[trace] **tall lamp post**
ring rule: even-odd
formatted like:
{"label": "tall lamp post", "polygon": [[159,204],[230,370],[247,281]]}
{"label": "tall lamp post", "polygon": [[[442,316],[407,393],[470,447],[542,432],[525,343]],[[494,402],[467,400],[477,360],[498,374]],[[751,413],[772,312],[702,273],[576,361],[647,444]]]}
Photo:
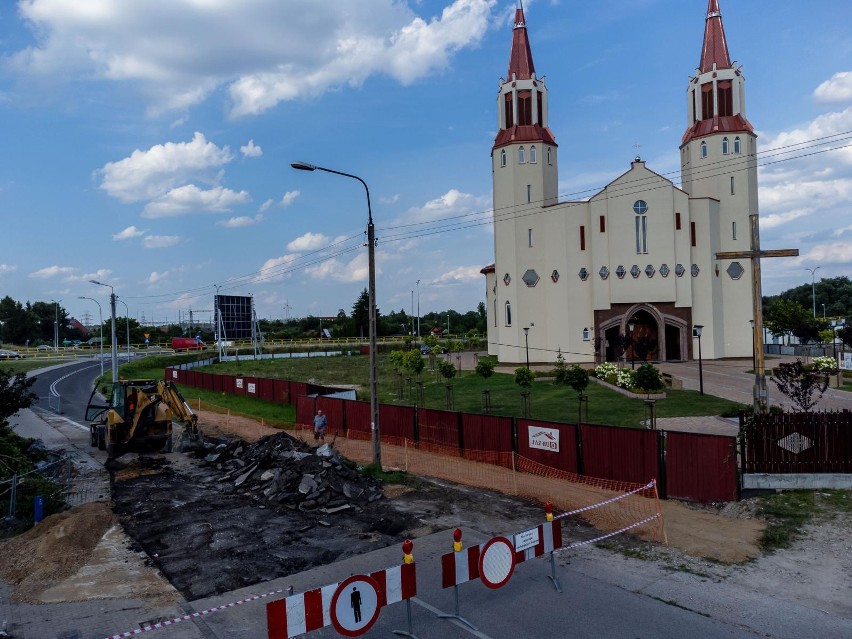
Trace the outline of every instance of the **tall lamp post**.
{"label": "tall lamp post", "polygon": [[117,359],[116,315],[116,297],[113,286],[94,280],[89,280],[91,283],[110,288],[111,324],[111,357],[112,383],[116,382],[118,378],[117,372],[118,368]]}
{"label": "tall lamp post", "polygon": [[417,295],[417,340],[419,343],[420,333],[420,308],[419,285],[420,281],[419,279],[416,281]]}
{"label": "tall lamp post", "polygon": [[367,228],[368,254],[369,339],[369,356],[371,397],[372,433],[373,463],[381,469],[380,425],[379,420],[377,370],[377,328],[375,278],[375,231],[372,216],[369,190],[365,180],[355,175],[298,161],[290,164],[292,168],[305,171],[322,171],[354,179],[360,182],[365,187],[368,209],[368,224]]}
{"label": "tall lamp post", "polygon": [[814,268],[810,268],[806,267],[804,268],[812,273],[812,293],[813,313],[813,317],[816,318],[815,290],[815,272],[821,268],[818,266]]}
{"label": "tall lamp post", "polygon": [[631,366],[634,371],[635,369],[635,351],[633,347],[633,332],[635,327],[635,323],[632,319],[628,324],[629,336],[629,347],[631,350]]}
{"label": "tall lamp post", "polygon": [[527,371],[530,369],[529,358],[528,335],[530,328],[531,327],[524,327],[523,329],[525,337],[526,362]]}
{"label": "tall lamp post", "polygon": [[703,381],[702,353],[701,350],[701,338],[703,327],[703,325],[693,325],[694,333],[698,340],[699,369],[700,391],[700,395],[704,396]]}
{"label": "tall lamp post", "polygon": [[99,361],[100,359],[101,378],[104,374],[103,342],[103,328],[102,309],[100,303],[96,299],[89,297],[83,296],[79,296],[79,299],[84,299],[92,301],[96,303],[99,309],[100,329],[100,354]]}
{"label": "tall lamp post", "polygon": [[55,308],[54,334],[54,350],[58,352],[58,326],[59,328],[58,319],[58,301],[52,300],[54,302]]}
{"label": "tall lamp post", "polygon": [[123,300],[119,299],[117,300],[122,303],[125,307],[126,311],[125,321],[126,319],[126,341],[127,355],[128,363],[130,360],[130,338],[129,315],[129,308],[127,304]]}

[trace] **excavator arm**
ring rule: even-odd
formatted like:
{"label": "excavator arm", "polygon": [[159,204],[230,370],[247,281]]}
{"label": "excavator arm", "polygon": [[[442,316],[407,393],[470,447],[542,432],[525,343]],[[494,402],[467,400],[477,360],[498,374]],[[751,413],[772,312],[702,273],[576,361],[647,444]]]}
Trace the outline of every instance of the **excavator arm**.
{"label": "excavator arm", "polygon": [[172,413],[172,421],[177,421],[183,424],[184,428],[184,437],[188,437],[191,440],[197,440],[200,434],[197,423],[199,418],[192,410],[174,383],[168,380],[158,381],[157,390],[162,402],[166,404]]}

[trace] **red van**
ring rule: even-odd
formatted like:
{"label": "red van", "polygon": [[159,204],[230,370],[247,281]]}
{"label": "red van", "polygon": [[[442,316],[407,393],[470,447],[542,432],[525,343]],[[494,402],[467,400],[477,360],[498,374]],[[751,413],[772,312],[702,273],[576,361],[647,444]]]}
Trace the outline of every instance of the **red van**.
{"label": "red van", "polygon": [[171,344],[171,348],[176,351],[202,350],[207,346],[203,342],[194,338],[188,338],[178,337],[176,338],[172,338]]}

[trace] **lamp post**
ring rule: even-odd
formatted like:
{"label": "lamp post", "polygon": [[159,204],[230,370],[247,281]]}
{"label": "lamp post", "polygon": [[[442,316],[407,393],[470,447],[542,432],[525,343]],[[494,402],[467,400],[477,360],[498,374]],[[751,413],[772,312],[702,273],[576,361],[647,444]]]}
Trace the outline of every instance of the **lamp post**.
{"label": "lamp post", "polygon": [[757,368],[756,361],[755,336],[754,318],[748,321],[751,325],[752,339],[752,351],[753,369],[755,372]]}
{"label": "lamp post", "polygon": [[632,319],[628,324],[629,336],[629,347],[631,351],[631,366],[634,371],[635,369],[635,351],[633,347],[633,332],[635,327],[635,323]]}
{"label": "lamp post", "polygon": [[818,266],[814,268],[810,268],[806,267],[804,268],[812,273],[812,293],[813,313],[813,317],[816,318],[815,290],[815,272],[821,268]]}
{"label": "lamp post", "polygon": [[102,309],[100,303],[96,299],[89,297],[83,296],[79,296],[79,299],[84,299],[92,301],[96,303],[99,309],[100,329],[100,354],[99,361],[100,359],[101,378],[104,374],[103,343],[103,328]]}
{"label": "lamp post", "polygon": [[116,325],[116,297],[113,286],[94,280],[89,280],[91,283],[110,288],[111,324],[111,355],[112,383],[116,382],[118,378],[117,371],[118,367],[117,362],[117,348]]}
{"label": "lamp post", "polygon": [[129,308],[127,304],[122,299],[117,299],[125,306],[126,312],[126,317],[125,315],[126,325],[126,341],[127,355],[128,363],[130,360],[130,338],[129,315]]}
{"label": "lamp post", "polygon": [[367,228],[368,256],[369,337],[369,343],[372,431],[373,463],[381,469],[380,426],[379,422],[377,364],[377,332],[375,274],[375,230],[372,217],[369,189],[365,181],[361,177],[331,169],[297,161],[290,164],[292,168],[305,171],[314,171],[318,170],[354,179],[360,182],[365,187],[368,209],[368,224]]}
{"label": "lamp post", "polygon": [[823,312],[823,319],[827,318],[826,317],[826,312],[825,305],[823,302],[822,306]]}
{"label": "lamp post", "polygon": [[703,327],[703,325],[694,325],[694,333],[698,340],[699,369],[700,391],[700,395],[704,396],[703,381],[702,353],[701,350],[701,338]]}
{"label": "lamp post", "polygon": [[414,309],[414,290],[411,290],[411,304],[412,316],[409,329],[409,334],[413,335],[414,331],[414,323],[413,319]]}
{"label": "lamp post", "polygon": [[416,282],[417,294],[417,340],[419,343],[420,333],[420,306],[419,289],[419,285],[420,281],[419,278]]}
{"label": "lamp post", "polygon": [[55,307],[54,335],[54,350],[58,352],[58,302],[53,300]]}
{"label": "lamp post", "polygon": [[524,327],[523,329],[525,337],[526,362],[527,371],[530,369],[529,358],[528,335],[530,328],[531,327]]}

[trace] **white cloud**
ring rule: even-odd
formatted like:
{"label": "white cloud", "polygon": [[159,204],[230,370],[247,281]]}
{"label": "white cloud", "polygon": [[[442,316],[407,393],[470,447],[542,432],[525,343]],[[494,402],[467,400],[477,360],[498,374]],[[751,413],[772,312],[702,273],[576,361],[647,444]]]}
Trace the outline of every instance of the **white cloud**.
{"label": "white cloud", "polygon": [[116,241],[120,241],[134,238],[142,235],[146,232],[132,225],[119,232],[120,233],[113,234],[112,239]]}
{"label": "white cloud", "polygon": [[160,197],[193,179],[215,179],[218,169],[233,159],[228,146],[220,148],[207,140],[203,134],[196,132],[191,142],[171,142],[155,145],[146,151],[136,150],[128,157],[116,162],[108,163],[98,172],[103,178],[99,188],[105,190],[108,194],[125,202],[132,202]]}
{"label": "white cloud", "polygon": [[173,189],[160,198],[146,205],[142,213],[143,218],[154,218],[173,217],[196,213],[220,213],[230,211],[233,206],[251,201],[249,194],[245,191],[236,192],[219,186],[209,190],[202,190],[193,184],[183,186]]}
{"label": "white cloud", "polygon": [[280,281],[289,276],[289,267],[299,256],[295,254],[288,254],[276,258],[272,258],[268,260],[261,266],[257,275],[254,279],[255,282],[261,282]]}
{"label": "white cloud", "polygon": [[254,225],[263,219],[263,215],[259,214],[255,217],[247,216],[242,216],[232,217],[227,220],[218,221],[215,225],[230,228],[239,228]]}
{"label": "white cloud", "polygon": [[848,264],[852,253],[852,240],[842,242],[840,241],[813,245],[800,259],[801,262],[812,262],[822,264],[843,263]]}
{"label": "white cloud", "polygon": [[0,263],[0,275],[17,271],[17,266],[3,263]]}
{"label": "white cloud", "polygon": [[309,251],[326,247],[331,243],[331,239],[324,234],[307,232],[303,235],[288,243],[286,248],[290,251],[299,252]]}
{"label": "white cloud", "polygon": [[268,199],[262,203],[258,210],[261,214],[262,213],[266,211],[274,204],[274,200],[270,199]]}
{"label": "white cloud", "polygon": [[74,273],[76,269],[72,267],[54,265],[52,266],[43,268],[29,274],[29,277],[45,279],[60,276],[70,275]]}
{"label": "white cloud", "polygon": [[385,197],[380,197],[379,202],[383,204],[392,204],[397,202],[401,196],[397,193],[391,196]]}
{"label": "white cloud", "polygon": [[180,236],[163,236],[151,235],[145,237],[143,240],[143,246],[146,248],[167,248],[176,245],[180,240]]}
{"label": "white cloud", "polygon": [[[460,215],[475,214],[490,215],[489,207],[490,197],[473,195],[461,192],[456,189],[452,189],[443,195],[426,203],[421,207],[412,207],[409,211],[409,222],[412,216],[416,221],[431,221]],[[473,221],[476,216],[470,216],[467,221]]]}
{"label": "white cloud", "polygon": [[852,72],[848,71],[835,73],[830,79],[820,84],[814,91],[814,97],[821,102],[835,102],[852,101]]}
{"label": "white cloud", "polygon": [[[331,280],[346,283],[365,282],[368,278],[368,256],[365,254],[360,254],[347,262],[343,262],[337,259],[331,259],[305,269],[306,274],[320,280]],[[381,273],[378,269],[376,273]]]}
{"label": "white cloud", "polygon": [[835,237],[839,237],[843,235],[848,232],[852,232],[852,225],[834,230],[833,235]]}
{"label": "white cloud", "polygon": [[295,190],[293,191],[289,191],[285,193],[280,202],[280,207],[286,207],[290,205],[300,195],[300,191]]}
{"label": "white cloud", "polygon": [[263,152],[260,146],[255,145],[252,139],[250,139],[247,145],[241,146],[240,149],[244,157],[258,157],[262,156]]}
{"label": "white cloud", "polygon": [[158,282],[162,280],[169,275],[170,271],[166,271],[159,273],[154,271],[145,279],[144,283],[153,284]]}
{"label": "white cloud", "polygon": [[482,281],[483,277],[481,273],[482,265],[476,266],[459,267],[443,273],[433,280],[432,284],[438,285],[443,284],[456,284]]}
{"label": "white cloud", "polygon": [[389,0],[361,0],[357,3],[342,3],[338,0],[318,0],[298,6],[276,0],[254,0],[250,3],[186,0],[126,0],[120,3],[92,0],[77,2],[50,0],[27,0],[18,3],[18,14],[35,35],[35,44],[14,53],[7,60],[20,77],[72,79],[81,78],[120,82],[141,94],[152,114],[195,106],[223,86],[229,89],[232,116],[256,115],[283,100],[315,95],[348,84],[357,86],[372,75],[385,74],[406,85],[426,75],[447,68],[452,55],[460,49],[477,45],[485,34],[496,0],[454,0],[439,16],[426,20],[414,13],[421,5]]}

